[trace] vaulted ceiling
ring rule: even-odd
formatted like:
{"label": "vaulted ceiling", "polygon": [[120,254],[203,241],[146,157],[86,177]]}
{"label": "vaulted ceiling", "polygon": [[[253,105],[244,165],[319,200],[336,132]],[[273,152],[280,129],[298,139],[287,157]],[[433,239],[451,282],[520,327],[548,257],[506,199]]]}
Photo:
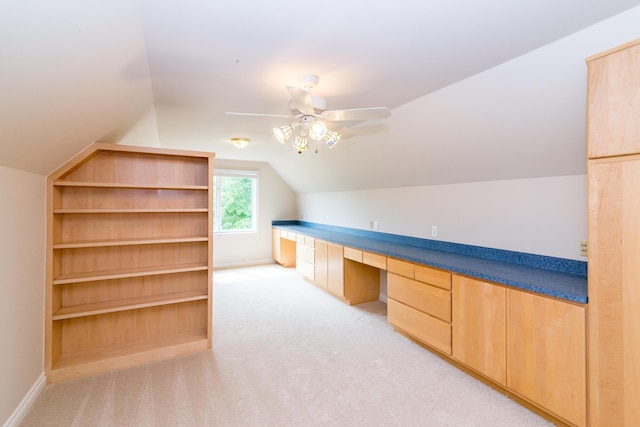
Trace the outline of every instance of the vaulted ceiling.
{"label": "vaulted ceiling", "polygon": [[[332,191],[580,174],[585,173],[586,56],[640,36],[640,0],[495,0],[458,2],[399,0],[380,5],[362,0],[309,3],[287,0],[259,1],[59,0],[27,0],[0,2],[0,165],[46,175],[93,141],[132,143],[217,152],[217,158],[267,162],[298,192]],[[385,132],[345,139],[330,150],[322,144],[300,155],[290,146],[278,144],[271,133],[272,127],[288,123],[286,118],[226,115],[227,111],[288,115],[286,86],[305,73],[321,76],[313,95],[326,99],[330,110],[386,106],[393,116],[381,122],[343,123],[348,126],[385,125]],[[252,142],[243,151],[231,146],[230,137],[248,137]],[[620,22],[606,20],[619,14]]]}

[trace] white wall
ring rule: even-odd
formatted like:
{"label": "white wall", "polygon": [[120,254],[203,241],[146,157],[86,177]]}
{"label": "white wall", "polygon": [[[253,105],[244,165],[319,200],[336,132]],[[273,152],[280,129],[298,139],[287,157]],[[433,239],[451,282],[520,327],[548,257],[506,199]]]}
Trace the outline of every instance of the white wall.
{"label": "white wall", "polygon": [[155,107],[151,106],[140,118],[117,142],[118,144],[125,145],[156,147],[161,147],[159,139]]}
{"label": "white wall", "polygon": [[271,220],[293,219],[297,217],[296,195],[274,170],[267,163],[216,159],[213,166],[217,169],[259,171],[258,232],[254,234],[215,235],[214,240],[214,267],[218,268],[273,262],[271,240]]}
{"label": "white wall", "polygon": [[2,293],[0,300],[0,400],[0,422],[7,420],[43,373],[44,333],[45,259],[45,219],[46,177],[0,166],[0,198],[2,206],[0,210],[0,286]]}
{"label": "white wall", "polygon": [[[587,188],[585,175],[432,186],[425,186],[342,192],[300,194],[299,199],[300,220],[361,229],[369,229],[370,220],[378,221],[379,231],[383,232],[564,258],[586,261],[579,253],[579,242],[587,239]],[[438,226],[438,237],[431,237],[432,225]]]}

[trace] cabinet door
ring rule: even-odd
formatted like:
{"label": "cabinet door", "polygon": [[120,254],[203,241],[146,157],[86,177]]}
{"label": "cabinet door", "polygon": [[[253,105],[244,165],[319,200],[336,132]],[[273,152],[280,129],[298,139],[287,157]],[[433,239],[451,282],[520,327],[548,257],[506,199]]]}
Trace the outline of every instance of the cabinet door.
{"label": "cabinet door", "polygon": [[335,295],[344,298],[344,263],[343,246],[331,243],[328,243],[327,253],[328,257],[328,267],[327,271],[328,275],[327,286],[329,291]]}
{"label": "cabinet door", "polygon": [[640,252],[640,199],[638,192],[640,185],[640,156],[630,156],[628,161],[591,161],[589,165],[589,260],[588,264],[589,332],[589,362],[590,422],[594,425],[640,426],[640,321],[640,264],[637,257]]}
{"label": "cabinet door", "polygon": [[571,304],[519,291],[507,289],[507,386],[511,389],[575,425],[582,426],[586,425],[586,315],[584,307]]}
{"label": "cabinet door", "polygon": [[640,121],[638,117],[640,113],[640,74],[638,70],[640,66],[640,40],[634,45],[596,58],[588,61],[588,150],[589,158],[593,158],[640,153]]}
{"label": "cabinet door", "polygon": [[282,264],[281,243],[281,230],[274,228],[272,230],[272,257],[278,264]]}
{"label": "cabinet door", "polygon": [[452,306],[452,353],[454,358],[480,373],[485,375],[503,385],[506,385],[506,360],[505,303],[506,297],[505,288],[496,285],[465,277],[453,275]]}
{"label": "cabinet door", "polygon": [[328,284],[328,246],[327,242],[315,239],[315,260],[314,264],[315,268],[315,284],[321,287],[326,289]]}

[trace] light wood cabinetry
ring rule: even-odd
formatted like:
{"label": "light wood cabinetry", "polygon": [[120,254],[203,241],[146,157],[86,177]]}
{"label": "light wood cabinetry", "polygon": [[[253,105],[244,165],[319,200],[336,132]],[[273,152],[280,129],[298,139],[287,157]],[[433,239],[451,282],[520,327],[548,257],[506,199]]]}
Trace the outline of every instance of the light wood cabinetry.
{"label": "light wood cabinetry", "polygon": [[452,324],[453,350],[452,354],[455,359],[497,382],[502,385],[506,385],[506,313],[505,309],[506,291],[503,287],[463,276],[453,275],[452,284]]}
{"label": "light wood cabinetry", "polygon": [[[464,276],[440,269],[316,239],[313,252],[309,252],[311,238],[290,233],[286,237],[298,242],[299,262],[306,262],[314,254],[315,283],[342,298],[350,305],[377,300],[379,296],[380,272],[386,270],[388,290],[387,314],[389,323],[399,332],[435,351],[445,359],[530,408],[560,424],[584,426],[587,420],[586,361],[586,306],[528,292]],[[640,215],[640,202],[633,199],[633,188],[640,188],[640,155],[635,163],[625,162],[626,172],[608,172],[615,176],[626,173],[630,183],[628,187],[617,185],[624,180],[618,176],[611,185],[619,190],[610,202],[612,206],[618,206],[622,194],[628,203],[634,203],[631,217],[620,222],[629,228]],[[620,345],[618,339],[637,339],[640,308],[618,315],[632,321],[622,335],[612,335],[609,341]],[[618,221],[609,210],[601,214],[602,224],[613,224]],[[639,237],[635,247],[629,250],[629,269],[635,272],[632,254],[640,252]],[[613,287],[623,276],[610,273],[609,287]],[[637,302],[640,291],[630,289],[624,294]],[[614,224],[609,230],[615,240],[621,235]],[[634,383],[626,387],[630,397],[636,391]],[[607,160],[606,167],[621,168],[622,161],[613,166]],[[637,284],[640,276],[632,276]]]}
{"label": "light wood cabinetry", "polygon": [[507,384],[508,388],[557,415],[572,424],[579,426],[586,426],[586,311],[584,307],[507,288],[507,329]]}
{"label": "light wood cabinetry", "polygon": [[328,242],[317,239],[315,241],[315,248],[314,252],[315,260],[314,265],[315,273],[314,271],[315,284],[324,289],[327,289],[328,285]]}
{"label": "light wood cabinetry", "polygon": [[212,200],[213,154],[101,144],[94,144],[48,177],[47,212],[47,274],[45,324],[45,370],[48,383],[160,359],[211,347],[212,237]]}
{"label": "light wood cabinetry", "polygon": [[304,277],[312,282],[315,282],[315,239],[302,235],[296,235],[296,271],[300,273]]}
{"label": "light wood cabinetry", "polygon": [[640,72],[640,39],[587,59],[588,69],[588,151],[590,159],[588,166],[589,193],[588,332],[589,423],[595,426],[640,426],[640,298],[640,264],[637,257],[640,252],[640,198],[637,193],[640,186]]}
{"label": "light wood cabinetry", "polygon": [[607,157],[640,153],[640,121],[638,117],[640,89],[640,73],[638,69],[640,62],[640,39],[621,47],[599,54],[587,59],[588,67],[588,154],[589,158]]}
{"label": "light wood cabinetry", "polygon": [[279,264],[285,267],[290,267],[295,266],[296,250],[296,244],[295,239],[291,241],[288,237],[288,232],[276,228],[272,228],[272,255],[274,260]]}
{"label": "light wood cabinetry", "polygon": [[453,357],[460,362],[501,385],[537,406],[570,424],[581,426],[586,425],[586,307],[549,298],[454,274],[452,282],[452,319]]}
{"label": "light wood cabinetry", "polygon": [[[443,285],[450,287],[451,273],[390,258],[388,262],[389,270],[387,274],[388,296],[388,321],[397,328],[416,338],[422,342],[450,355],[452,347],[451,338],[451,291],[442,288]],[[414,279],[417,270],[422,272],[419,280]],[[430,279],[434,279],[439,284],[435,286]],[[448,281],[448,285],[443,284]]]}
{"label": "light wood cabinetry", "polygon": [[344,246],[332,243],[328,243],[327,254],[328,258],[327,273],[327,289],[333,294],[341,298],[345,298],[344,287]]}

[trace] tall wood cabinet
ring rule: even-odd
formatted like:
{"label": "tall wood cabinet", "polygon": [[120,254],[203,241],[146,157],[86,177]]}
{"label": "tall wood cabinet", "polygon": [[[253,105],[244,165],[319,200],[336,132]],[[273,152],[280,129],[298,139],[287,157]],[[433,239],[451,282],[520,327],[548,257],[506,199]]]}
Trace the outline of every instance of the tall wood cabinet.
{"label": "tall wood cabinet", "polygon": [[588,58],[588,129],[589,231],[588,294],[589,302],[588,322],[589,326],[589,421],[592,426],[639,426],[640,422],[640,266],[638,259],[640,247],[640,39]]}
{"label": "tall wood cabinet", "polygon": [[211,347],[213,224],[212,186],[214,154],[95,143],[48,177],[47,208],[47,262],[45,328],[45,373],[49,383],[175,356]]}

